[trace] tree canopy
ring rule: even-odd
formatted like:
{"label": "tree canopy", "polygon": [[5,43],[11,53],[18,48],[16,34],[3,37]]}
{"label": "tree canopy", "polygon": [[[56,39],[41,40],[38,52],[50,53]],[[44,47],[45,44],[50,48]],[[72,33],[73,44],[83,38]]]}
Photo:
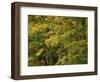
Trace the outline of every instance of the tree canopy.
{"label": "tree canopy", "polygon": [[83,17],[76,17],[58,16],[41,16],[29,15],[28,18],[28,66],[40,66],[57,65],[62,65],[79,64],[86,64],[88,63],[87,42],[87,32],[88,27],[87,18]]}

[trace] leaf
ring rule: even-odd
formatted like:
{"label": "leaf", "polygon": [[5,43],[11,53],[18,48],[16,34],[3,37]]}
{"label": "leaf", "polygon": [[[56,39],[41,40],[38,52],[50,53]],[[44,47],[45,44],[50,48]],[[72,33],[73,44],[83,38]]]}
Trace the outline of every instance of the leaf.
{"label": "leaf", "polygon": [[35,55],[38,56],[40,56],[44,50],[45,49],[39,49]]}

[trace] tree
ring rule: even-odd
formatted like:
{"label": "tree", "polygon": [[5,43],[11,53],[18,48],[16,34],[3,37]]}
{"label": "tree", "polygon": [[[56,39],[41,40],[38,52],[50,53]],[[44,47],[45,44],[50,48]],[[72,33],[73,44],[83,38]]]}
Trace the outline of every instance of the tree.
{"label": "tree", "polygon": [[77,64],[84,64],[88,63],[87,57],[88,59],[87,48],[87,24],[87,18],[83,17],[75,17],[57,16],[37,16],[29,15],[28,18],[28,65],[30,66],[34,66],[51,65],[60,65]]}

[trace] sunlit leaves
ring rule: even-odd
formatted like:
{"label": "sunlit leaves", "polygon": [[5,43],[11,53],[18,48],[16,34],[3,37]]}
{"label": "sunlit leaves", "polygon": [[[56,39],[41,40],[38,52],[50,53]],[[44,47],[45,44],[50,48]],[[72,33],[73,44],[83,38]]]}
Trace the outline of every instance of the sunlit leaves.
{"label": "sunlit leaves", "polygon": [[39,49],[35,55],[38,56],[40,56],[44,50],[45,49]]}
{"label": "sunlit leaves", "polygon": [[52,46],[50,47],[54,47],[58,45],[59,41],[59,37],[55,35],[53,36],[52,36],[49,38],[45,40],[45,43],[48,47]]}
{"label": "sunlit leaves", "polygon": [[74,17],[56,16],[35,16],[29,15],[28,18],[28,65],[30,66],[34,66],[51,65],[61,65],[78,64],[87,64],[88,58],[87,39],[87,27],[88,25],[87,18],[83,17]]}

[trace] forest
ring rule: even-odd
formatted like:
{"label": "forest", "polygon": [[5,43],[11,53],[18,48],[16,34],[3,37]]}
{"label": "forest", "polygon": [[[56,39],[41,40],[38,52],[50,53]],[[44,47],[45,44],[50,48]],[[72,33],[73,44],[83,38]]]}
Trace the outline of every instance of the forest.
{"label": "forest", "polygon": [[87,64],[88,62],[88,47],[87,49],[88,41],[88,36],[87,38],[88,30],[88,19],[85,17],[78,17],[60,16],[52,16],[34,15],[28,15],[28,66],[42,66],[59,65],[66,65],[83,64]]}

